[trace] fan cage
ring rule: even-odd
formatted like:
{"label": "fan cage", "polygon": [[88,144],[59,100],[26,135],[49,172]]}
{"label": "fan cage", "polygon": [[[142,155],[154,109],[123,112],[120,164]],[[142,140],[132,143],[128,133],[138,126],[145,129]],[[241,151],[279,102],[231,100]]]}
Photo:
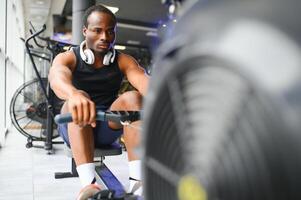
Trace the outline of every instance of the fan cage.
{"label": "fan cage", "polygon": [[[44,141],[46,138],[47,113],[47,100],[43,92],[38,79],[34,79],[28,82],[27,82],[18,88],[15,93],[11,101],[10,106],[10,115],[12,123],[17,130],[26,137],[29,137],[37,141]],[[42,78],[42,81],[46,89],[48,82],[47,78]],[[52,138],[56,138],[60,135],[55,131],[54,132]]]}
{"label": "fan cage", "polygon": [[[148,106],[152,108],[149,119],[146,123],[145,171],[146,187],[146,195],[147,199],[165,200],[178,199],[178,183],[180,179],[188,174],[195,176],[206,190],[209,199],[229,199],[233,200],[250,199],[290,199],[289,188],[294,179],[287,178],[292,176],[287,168],[293,168],[288,163],[292,162],[286,155],[293,150],[287,145],[295,142],[287,135],[289,128],[285,125],[277,103],[270,94],[262,88],[258,88],[256,83],[250,84],[253,80],[247,79],[245,75],[236,71],[234,66],[215,60],[197,57],[173,66],[165,77],[161,77],[163,81],[154,94],[154,100]],[[275,149],[275,145],[280,148]]]}

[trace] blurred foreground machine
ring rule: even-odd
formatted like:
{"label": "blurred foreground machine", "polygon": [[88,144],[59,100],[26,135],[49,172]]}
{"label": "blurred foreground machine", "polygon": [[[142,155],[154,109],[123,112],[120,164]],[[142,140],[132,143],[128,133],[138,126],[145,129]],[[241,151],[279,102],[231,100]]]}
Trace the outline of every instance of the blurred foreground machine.
{"label": "blurred foreground machine", "polygon": [[179,18],[178,22],[161,46],[157,54],[148,95],[145,102],[144,123],[144,156],[145,200],[296,200],[300,200],[301,170],[301,24],[300,16],[301,1],[293,0],[273,0],[213,1],[188,1],[183,6],[182,14]]}

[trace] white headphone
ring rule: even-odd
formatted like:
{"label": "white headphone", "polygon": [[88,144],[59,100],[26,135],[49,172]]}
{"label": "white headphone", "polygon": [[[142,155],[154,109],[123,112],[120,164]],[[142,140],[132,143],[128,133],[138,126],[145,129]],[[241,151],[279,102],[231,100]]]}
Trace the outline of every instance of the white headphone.
{"label": "white headphone", "polygon": [[[81,57],[84,62],[90,65],[94,63],[95,59],[95,58],[94,54],[92,50],[87,48],[84,50],[85,41],[82,41],[80,45],[80,55]],[[108,51],[108,53],[104,56],[103,60],[103,64],[105,65],[109,65],[109,64],[114,62],[115,57],[116,53],[114,48],[111,49],[113,50]]]}

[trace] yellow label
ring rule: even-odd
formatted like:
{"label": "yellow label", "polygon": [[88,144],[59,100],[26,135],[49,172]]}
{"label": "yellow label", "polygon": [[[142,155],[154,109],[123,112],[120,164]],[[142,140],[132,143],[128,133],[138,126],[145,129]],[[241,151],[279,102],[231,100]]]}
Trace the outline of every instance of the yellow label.
{"label": "yellow label", "polygon": [[197,179],[190,175],[186,175],[188,176],[183,176],[180,180],[178,186],[178,194],[179,200],[207,200],[207,196],[206,192],[199,181]]}

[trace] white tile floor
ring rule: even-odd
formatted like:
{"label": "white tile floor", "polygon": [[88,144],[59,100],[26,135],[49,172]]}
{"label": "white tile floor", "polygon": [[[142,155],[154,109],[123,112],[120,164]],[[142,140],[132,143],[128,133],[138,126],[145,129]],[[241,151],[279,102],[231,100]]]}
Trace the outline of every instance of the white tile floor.
{"label": "white tile floor", "polygon": [[[63,144],[58,144],[54,145],[55,153],[49,156],[44,149],[33,148],[29,149],[25,148],[26,138],[22,135],[12,128],[7,137],[5,143],[0,150],[0,200],[70,200],[74,200],[76,197],[81,187],[78,178],[54,179],[54,173],[60,171],[69,171],[71,166],[70,159],[65,154],[63,149]],[[127,156],[124,151],[122,155],[106,157],[105,162],[110,169],[126,188],[128,187],[128,171]]]}

